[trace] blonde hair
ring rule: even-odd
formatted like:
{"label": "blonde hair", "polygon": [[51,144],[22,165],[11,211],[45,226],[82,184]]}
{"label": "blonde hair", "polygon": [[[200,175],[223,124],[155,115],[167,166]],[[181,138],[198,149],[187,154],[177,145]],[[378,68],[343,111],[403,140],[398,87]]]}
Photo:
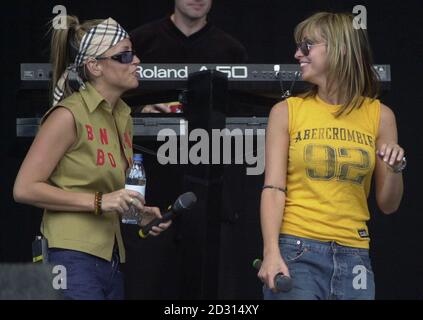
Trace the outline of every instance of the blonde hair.
{"label": "blonde hair", "polygon": [[[337,117],[344,113],[349,114],[354,108],[360,108],[366,96],[372,99],[377,99],[379,90],[378,76],[372,65],[373,63],[371,50],[366,30],[361,28],[355,29],[353,26],[354,15],[346,13],[338,13],[318,12],[297,25],[294,32],[294,38],[297,43],[301,42],[305,36],[313,42],[317,42],[323,39],[327,45],[327,66],[328,70],[327,85],[327,90],[329,94],[334,94],[339,99],[344,102],[339,110],[334,114]],[[304,94],[305,97],[310,96],[314,97],[317,93],[318,85],[313,85],[310,90]]]}
{"label": "blonde hair", "polygon": [[[50,61],[52,65],[52,90],[56,85],[61,76],[68,66],[73,63],[77,54],[83,37],[89,30],[102,22],[100,19],[87,21],[81,24],[76,16],[66,16],[67,29],[52,29]],[[73,93],[74,91],[67,81],[65,84],[64,97],[66,97]],[[88,78],[84,67],[79,67],[78,72],[82,79],[87,80]]]}

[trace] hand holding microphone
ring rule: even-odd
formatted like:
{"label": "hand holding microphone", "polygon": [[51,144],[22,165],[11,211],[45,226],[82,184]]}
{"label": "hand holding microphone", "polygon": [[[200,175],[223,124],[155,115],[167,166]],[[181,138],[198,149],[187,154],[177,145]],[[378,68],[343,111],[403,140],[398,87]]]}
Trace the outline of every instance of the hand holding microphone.
{"label": "hand holding microphone", "polygon": [[191,209],[196,203],[197,199],[193,192],[186,192],[177,198],[177,199],[170,209],[170,210],[163,214],[161,218],[157,218],[152,221],[146,225],[141,227],[139,231],[139,236],[142,238],[146,238],[154,226],[157,226],[162,223],[168,221],[172,219],[176,216],[186,211]]}
{"label": "hand holding microphone", "polygon": [[[142,227],[143,226],[148,224],[155,220],[161,220],[162,217],[160,209],[157,207],[151,207],[145,206],[144,209],[140,215],[140,220],[138,221],[138,225]],[[157,236],[161,234],[161,233],[169,228],[173,221],[169,220],[167,221],[160,222],[156,226],[152,226],[150,230],[148,232],[146,236]]]}
{"label": "hand holding microphone", "polygon": [[[287,276],[282,273],[277,273],[274,278],[274,282],[275,288],[278,292],[287,292],[291,290],[293,285],[292,280],[293,279],[288,276]],[[253,267],[258,270],[261,268],[262,262],[260,259],[255,259],[253,262]]]}

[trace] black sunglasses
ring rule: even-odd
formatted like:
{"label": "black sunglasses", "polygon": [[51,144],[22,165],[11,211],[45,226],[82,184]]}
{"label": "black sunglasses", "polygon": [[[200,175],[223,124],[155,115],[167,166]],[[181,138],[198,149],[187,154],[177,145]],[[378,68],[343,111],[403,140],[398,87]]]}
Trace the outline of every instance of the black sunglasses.
{"label": "black sunglasses", "polygon": [[133,59],[135,55],[136,54],[134,50],[127,50],[129,51],[124,51],[114,55],[107,57],[96,57],[97,60],[111,59],[123,64],[128,64],[132,63]]}
{"label": "black sunglasses", "polygon": [[314,43],[310,40],[306,39],[297,44],[297,49],[301,49],[300,50],[304,56],[308,56],[310,53],[311,48],[314,46],[320,45],[324,45],[327,43],[320,43],[312,44]]}

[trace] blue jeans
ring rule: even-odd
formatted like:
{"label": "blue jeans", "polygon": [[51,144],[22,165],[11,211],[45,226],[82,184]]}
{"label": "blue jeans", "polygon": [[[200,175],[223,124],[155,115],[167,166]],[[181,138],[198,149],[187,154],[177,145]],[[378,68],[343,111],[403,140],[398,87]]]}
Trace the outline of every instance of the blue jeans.
{"label": "blue jeans", "polygon": [[375,289],[374,278],[369,257],[368,250],[364,249],[342,246],[334,242],[324,242],[287,235],[282,235],[279,240],[281,254],[288,267],[293,283],[293,288],[288,292],[282,292],[274,293],[265,286],[263,290],[265,300],[308,300],[331,299],[354,300],[354,299],[365,300],[370,300],[374,299]]}
{"label": "blue jeans", "polygon": [[49,251],[49,263],[54,266],[60,265],[66,267],[66,289],[61,289],[64,299],[91,300],[121,300],[124,298],[123,282],[123,276],[119,269],[119,255],[117,251],[113,252],[112,261],[110,262],[101,258],[85,253],[78,251],[63,249],[51,248]]}

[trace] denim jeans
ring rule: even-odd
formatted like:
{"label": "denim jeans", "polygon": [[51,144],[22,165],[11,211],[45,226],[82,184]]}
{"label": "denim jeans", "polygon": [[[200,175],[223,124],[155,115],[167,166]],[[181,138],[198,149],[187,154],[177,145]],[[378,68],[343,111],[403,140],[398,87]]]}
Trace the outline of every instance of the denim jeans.
{"label": "denim jeans", "polygon": [[123,276],[119,269],[119,255],[117,251],[113,251],[112,261],[108,261],[92,255],[78,251],[53,248],[49,250],[49,263],[54,266],[60,265],[65,267],[66,273],[66,289],[61,289],[64,299],[91,300],[122,300],[124,297],[123,282]]}
{"label": "denim jeans", "polygon": [[356,299],[363,300],[373,300],[375,291],[374,278],[369,257],[368,250],[364,249],[343,246],[333,242],[325,242],[288,235],[281,235],[279,241],[281,254],[288,267],[293,283],[293,288],[287,292],[281,292],[275,293],[265,286],[263,290],[265,300],[310,300],[329,299],[352,300]]}

